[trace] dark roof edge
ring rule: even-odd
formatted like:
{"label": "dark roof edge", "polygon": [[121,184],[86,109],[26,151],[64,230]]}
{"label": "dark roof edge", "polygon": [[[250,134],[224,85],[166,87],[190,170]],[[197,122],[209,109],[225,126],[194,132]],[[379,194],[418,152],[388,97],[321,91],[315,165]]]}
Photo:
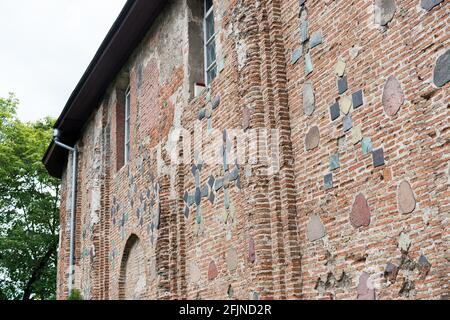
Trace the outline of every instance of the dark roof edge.
{"label": "dark roof edge", "polygon": [[68,100],[63,110],[55,124],[55,128],[59,128],[63,123],[65,118],[70,111],[73,106],[72,104],[77,94],[81,91],[84,86],[87,79],[93,71],[98,62],[104,54],[116,34],[119,30],[126,17],[129,13],[136,0],[128,0],[110,29],[105,38],[101,44],[94,57],[88,66],[82,77],[75,88]]}
{"label": "dark roof edge", "polygon": [[[107,89],[146,34],[163,7],[166,1],[162,0],[128,0],[100,46],[96,53],[68,100],[54,127],[62,132],[61,141],[71,145],[75,144],[79,137],[82,129],[104,95]],[[67,159],[67,152],[61,152],[52,141],[42,160],[48,172],[54,177],[61,178]]]}

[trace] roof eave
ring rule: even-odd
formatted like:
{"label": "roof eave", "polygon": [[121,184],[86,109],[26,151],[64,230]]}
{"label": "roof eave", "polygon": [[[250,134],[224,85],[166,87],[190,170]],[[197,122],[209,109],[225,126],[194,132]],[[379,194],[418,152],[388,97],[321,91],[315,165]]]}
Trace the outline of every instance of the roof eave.
{"label": "roof eave", "polygon": [[[82,129],[101,100],[110,84],[147,33],[154,21],[161,11],[167,1],[160,0],[128,0],[76,87],[72,93],[54,127],[60,130],[62,134],[61,139],[66,143],[72,145],[79,139]],[[67,160],[67,152],[59,152],[57,146],[52,142],[44,155],[43,162],[48,172],[54,177],[61,178],[64,166]]]}

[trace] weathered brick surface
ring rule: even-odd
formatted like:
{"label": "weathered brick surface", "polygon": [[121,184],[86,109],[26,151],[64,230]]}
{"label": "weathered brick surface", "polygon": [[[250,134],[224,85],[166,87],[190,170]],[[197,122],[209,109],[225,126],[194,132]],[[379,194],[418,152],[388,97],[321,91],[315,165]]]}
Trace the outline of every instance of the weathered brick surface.
{"label": "weathered brick surface", "polygon": [[[374,1],[329,1],[307,0],[302,8],[298,0],[214,1],[217,31],[218,61],[225,66],[209,89],[196,98],[190,99],[188,22],[190,1],[172,0],[168,5],[106,93],[102,103],[94,112],[78,144],[80,151],[77,203],[76,271],[75,279],[85,298],[96,299],[142,298],[153,299],[368,299],[437,299],[448,295],[448,252],[450,197],[450,83],[437,87],[433,82],[435,61],[450,48],[450,2],[444,1],[428,11],[421,8],[420,1],[395,0],[396,12],[384,27],[376,24]],[[62,180],[61,222],[62,226],[58,273],[58,298],[64,298],[67,293],[70,169]],[[225,168],[222,159],[215,163],[209,161],[222,145],[224,128],[231,142],[239,140],[243,132],[234,137],[232,129],[243,129],[250,133],[245,151],[249,161],[236,166],[232,158]],[[123,122],[123,96],[129,80],[132,102],[131,162],[122,168]],[[391,75],[399,81],[404,101],[397,112],[385,112],[382,93]],[[401,213],[397,191],[404,180],[410,184],[416,205],[412,213]],[[359,193],[366,197],[370,223],[352,224],[352,207]],[[210,202],[202,190],[212,177],[216,180],[227,177]],[[314,106],[305,114],[303,96],[305,83],[311,83],[314,90]],[[313,127],[318,127],[320,137],[318,147],[306,148],[304,139]],[[184,138],[175,143],[171,139],[180,127],[195,137],[202,130],[203,141]],[[210,112],[211,101],[220,96],[220,103],[209,118],[198,120],[201,108]],[[189,163],[171,164],[169,150],[176,150],[176,156],[191,158]],[[332,121],[330,107],[337,101],[341,106],[340,117]],[[197,150],[202,150],[203,167],[196,172],[192,166],[198,164]],[[194,202],[196,188],[201,201],[186,208],[185,201]],[[382,149],[384,158],[372,157],[372,150]],[[332,173],[332,188],[324,183],[324,177]],[[254,129],[266,129],[266,135],[253,135]],[[343,119],[346,112],[349,129],[345,133]],[[353,101],[354,107],[345,109],[345,101]],[[348,89],[343,86],[341,76],[346,76]]]}

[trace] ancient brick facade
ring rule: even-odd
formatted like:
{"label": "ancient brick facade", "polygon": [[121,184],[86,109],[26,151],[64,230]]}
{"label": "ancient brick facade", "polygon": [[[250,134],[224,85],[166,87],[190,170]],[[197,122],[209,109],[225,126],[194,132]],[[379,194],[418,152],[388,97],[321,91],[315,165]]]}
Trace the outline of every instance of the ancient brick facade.
{"label": "ancient brick facade", "polygon": [[[387,1],[369,0],[214,0],[219,75],[200,96],[192,98],[190,57],[193,53],[189,24],[193,18],[192,0],[170,0],[107,92],[101,104],[95,109],[77,145],[80,151],[76,221],[76,265],[75,284],[86,299],[438,299],[449,295],[450,129],[450,1],[398,0]],[[61,229],[58,274],[58,298],[66,298],[69,248],[70,172],[67,168],[62,180]],[[129,82],[131,90],[131,161],[123,167],[123,96]],[[245,134],[245,163],[227,156]],[[193,138],[175,139],[181,127]],[[175,163],[170,157],[175,149],[178,157],[191,160]],[[209,161],[219,152],[221,162]]]}

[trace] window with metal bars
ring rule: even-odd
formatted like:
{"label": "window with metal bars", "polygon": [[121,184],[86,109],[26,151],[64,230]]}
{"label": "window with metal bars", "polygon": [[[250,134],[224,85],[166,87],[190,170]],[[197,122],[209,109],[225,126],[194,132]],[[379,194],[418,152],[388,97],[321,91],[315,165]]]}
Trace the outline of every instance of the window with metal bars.
{"label": "window with metal bars", "polygon": [[131,94],[130,87],[128,87],[125,93],[125,124],[124,151],[124,161],[125,165],[129,163],[130,157],[130,139],[131,133],[130,135],[131,123]]}
{"label": "window with metal bars", "polygon": [[205,59],[205,75],[206,85],[209,85],[214,79],[217,75],[216,47],[215,35],[213,0],[205,0],[204,5],[205,14],[204,15],[204,27]]}

